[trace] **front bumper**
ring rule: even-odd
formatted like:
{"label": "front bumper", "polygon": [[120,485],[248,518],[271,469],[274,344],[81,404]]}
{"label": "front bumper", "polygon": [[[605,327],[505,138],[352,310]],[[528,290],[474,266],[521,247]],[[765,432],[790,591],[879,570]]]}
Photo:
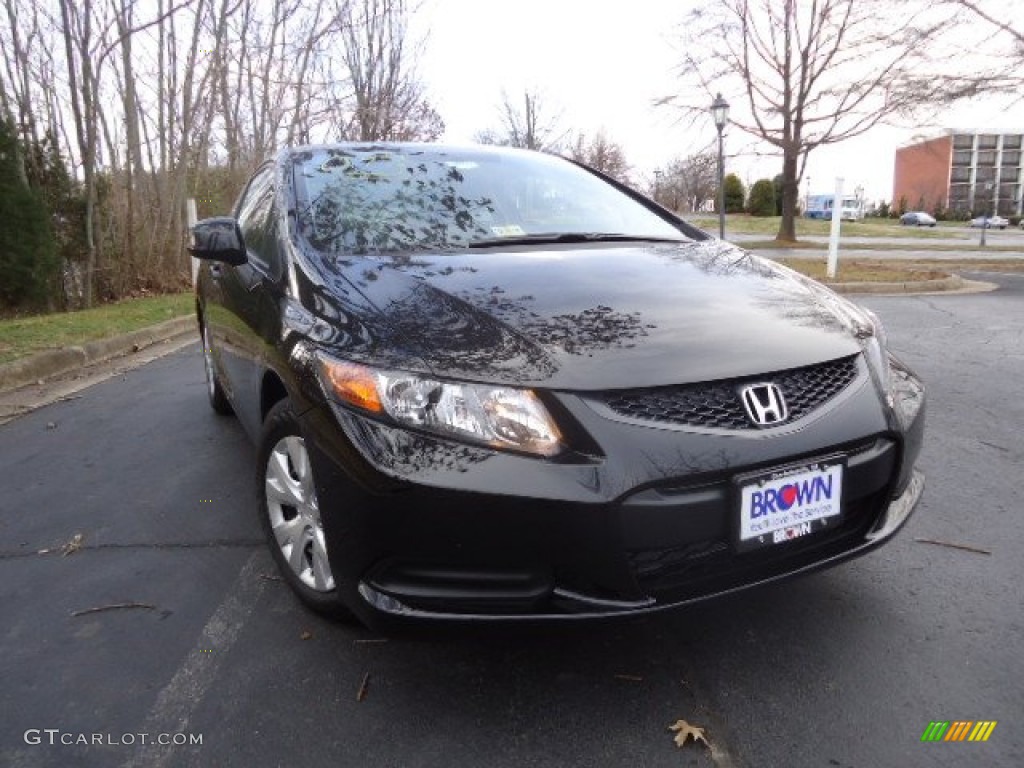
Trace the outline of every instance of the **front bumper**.
{"label": "front bumper", "polygon": [[[788,552],[774,563],[763,563],[751,566],[742,579],[725,579],[709,584],[710,590],[688,590],[660,600],[654,597],[631,601],[603,599],[554,586],[547,595],[547,609],[543,612],[455,612],[421,606],[403,600],[386,591],[388,585],[382,586],[372,580],[359,582],[358,595],[374,610],[395,618],[452,621],[495,621],[504,620],[531,621],[607,619],[629,615],[648,614],[702,601],[752,587],[834,566],[875,549],[896,533],[909,517],[924,491],[924,475],[915,469],[909,484],[902,494],[887,505],[883,513],[860,542],[851,546],[833,541],[823,546],[819,541],[814,547],[800,553]],[[456,603],[465,594],[453,593],[448,596]],[[545,594],[535,587],[532,593],[540,597]],[[524,593],[517,592],[510,595],[520,599]],[[507,607],[509,602],[499,603]]]}
{"label": "front bumper", "polygon": [[[848,391],[820,413],[795,426],[742,437],[705,431],[661,429],[609,422],[579,398],[564,397],[562,405],[602,452],[555,461],[515,456],[408,433],[335,407],[315,407],[303,417],[335,579],[348,606],[366,623],[406,619],[454,621],[572,620],[631,615],[666,609],[832,565],[870,551],[891,537],[905,522],[922,494],[923,476],[913,468],[922,438],[924,407],[911,424],[901,425],[883,408],[865,371]],[[842,522],[831,529],[754,552],[737,553],[733,544],[733,477],[740,474],[838,454],[846,456]]]}

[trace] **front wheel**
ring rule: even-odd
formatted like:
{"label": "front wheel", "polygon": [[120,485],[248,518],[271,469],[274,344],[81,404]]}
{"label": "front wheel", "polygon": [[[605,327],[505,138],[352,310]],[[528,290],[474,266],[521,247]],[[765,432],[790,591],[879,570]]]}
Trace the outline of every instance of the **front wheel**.
{"label": "front wheel", "polygon": [[262,526],[273,556],[284,579],[303,602],[317,612],[345,619],[353,618],[339,597],[328,554],[310,458],[289,401],[285,399],[277,403],[267,416],[259,446],[258,490]]}

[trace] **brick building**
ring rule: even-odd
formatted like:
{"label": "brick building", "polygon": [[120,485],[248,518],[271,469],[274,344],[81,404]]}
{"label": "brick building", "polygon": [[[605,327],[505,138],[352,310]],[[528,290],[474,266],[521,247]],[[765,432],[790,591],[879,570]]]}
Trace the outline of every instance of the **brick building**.
{"label": "brick building", "polygon": [[995,212],[1003,216],[1021,216],[1024,199],[1024,167],[1021,162],[1024,151],[1024,134],[1015,133],[994,134],[951,132],[899,148],[895,155],[893,196],[892,203],[897,208],[904,199],[907,210],[930,210],[945,208],[963,215]]}

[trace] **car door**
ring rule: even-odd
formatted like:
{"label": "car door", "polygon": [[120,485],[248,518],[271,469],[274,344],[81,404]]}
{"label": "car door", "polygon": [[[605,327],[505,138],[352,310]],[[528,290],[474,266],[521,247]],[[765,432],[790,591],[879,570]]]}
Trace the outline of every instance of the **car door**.
{"label": "car door", "polygon": [[277,310],[283,272],[278,241],[276,189],[273,165],[268,165],[254,175],[236,209],[236,216],[247,253],[247,262],[237,267],[223,267],[217,279],[221,297],[221,309],[215,320],[217,340],[220,346],[222,368],[230,385],[229,395],[241,423],[255,437],[261,427],[260,396],[260,383],[280,325]]}

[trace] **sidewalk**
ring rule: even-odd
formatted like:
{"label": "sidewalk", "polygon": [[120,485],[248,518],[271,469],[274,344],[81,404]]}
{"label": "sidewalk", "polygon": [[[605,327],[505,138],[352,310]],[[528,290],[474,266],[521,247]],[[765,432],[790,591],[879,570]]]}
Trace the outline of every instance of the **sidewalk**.
{"label": "sidewalk", "polygon": [[[902,249],[858,249],[855,245],[850,247],[840,247],[839,254],[840,265],[844,259],[879,260],[899,260],[918,261],[937,260],[962,262],[973,261],[990,261],[1024,259],[1024,249],[1017,251],[954,250]],[[828,244],[813,242],[814,247],[796,248],[748,248],[749,251],[763,257],[776,259],[789,258],[826,258],[828,251]],[[744,248],[743,240],[737,240],[734,244]]]}

